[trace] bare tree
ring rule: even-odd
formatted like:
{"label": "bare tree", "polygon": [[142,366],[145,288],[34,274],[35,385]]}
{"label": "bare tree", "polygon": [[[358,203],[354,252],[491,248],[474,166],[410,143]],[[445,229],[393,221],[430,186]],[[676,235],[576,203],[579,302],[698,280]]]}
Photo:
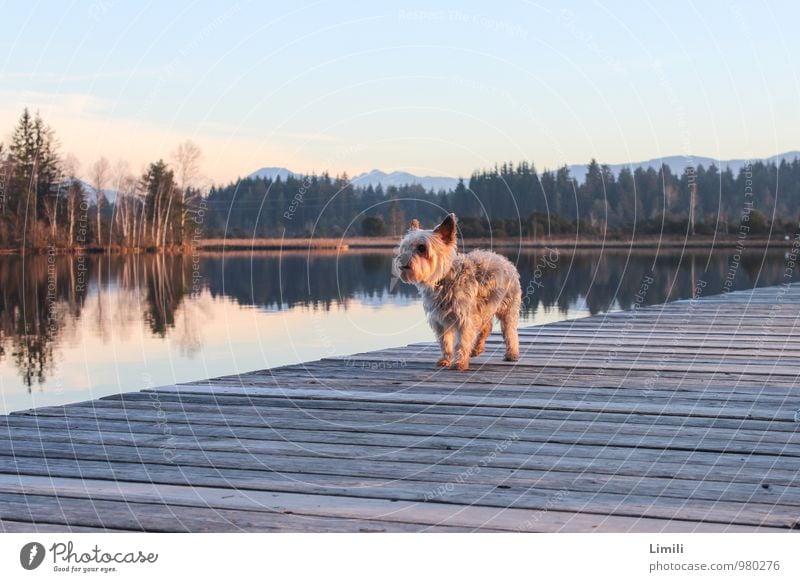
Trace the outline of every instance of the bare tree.
{"label": "bare tree", "polygon": [[101,220],[101,208],[105,203],[105,191],[110,175],[110,166],[109,161],[104,157],[100,157],[90,168],[90,180],[96,196],[96,218],[97,240],[98,245],[102,245]]}
{"label": "bare tree", "polygon": [[[132,228],[131,236],[133,237],[135,247],[139,248],[143,245],[143,240],[146,206],[146,196],[140,180],[135,180],[131,190],[132,196],[131,214]],[[143,169],[140,174],[144,173]]]}
{"label": "bare tree", "polygon": [[70,217],[70,190],[75,179],[79,163],[76,157],[72,154],[68,154],[64,161],[61,165],[57,180],[54,186],[54,191],[49,192],[45,198],[42,206],[50,228],[50,240],[55,242],[59,234],[58,222],[59,212],[59,206],[64,200],[69,220]]}
{"label": "bare tree", "polygon": [[81,185],[77,178],[80,166],[80,162],[75,155],[70,153],[66,157],[63,165],[64,179],[67,184],[66,204],[67,208],[68,235],[67,246],[71,247],[74,241],[75,225],[78,211],[80,204],[80,199],[82,194]]}
{"label": "bare tree", "polygon": [[112,218],[112,226],[116,228],[117,238],[123,246],[133,247],[137,246],[136,240],[136,207],[139,201],[139,186],[137,178],[131,174],[129,164],[121,159],[115,166],[114,172],[117,195]]}
{"label": "bare tree", "polygon": [[[9,176],[12,175],[13,169],[13,165],[7,149],[1,142],[0,144],[0,183],[2,183],[5,189],[5,185],[8,183]],[[6,208],[7,208],[5,191],[4,191],[0,200],[0,209],[4,218],[6,215]]]}
{"label": "bare tree", "polygon": [[125,208],[125,218],[128,225],[126,228],[126,236],[131,242],[131,246],[138,247],[142,245],[138,239],[137,219],[144,214],[145,202],[140,182],[134,175],[128,175],[125,180],[124,187],[126,193]]}
{"label": "bare tree", "polygon": [[112,221],[112,227],[116,229],[116,238],[122,246],[134,248],[140,247],[142,243],[139,222],[144,220],[145,201],[141,183],[130,171],[128,163],[120,160],[115,166],[115,187],[117,194]]}
{"label": "bare tree", "polygon": [[199,176],[200,168],[200,163],[202,159],[202,151],[195,143],[190,140],[186,140],[179,145],[172,155],[175,166],[176,175],[181,199],[180,236],[182,241],[184,234],[186,217],[189,210],[189,191],[194,185]]}

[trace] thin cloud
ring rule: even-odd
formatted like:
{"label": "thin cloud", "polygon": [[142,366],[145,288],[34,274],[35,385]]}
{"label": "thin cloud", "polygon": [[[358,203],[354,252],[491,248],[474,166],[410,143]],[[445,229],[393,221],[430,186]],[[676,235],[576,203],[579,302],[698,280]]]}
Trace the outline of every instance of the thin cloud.
{"label": "thin cloud", "polygon": [[43,72],[39,71],[35,72],[24,71],[0,73],[0,81],[31,81],[35,83],[51,84],[55,83],[60,84],[64,83],[83,82],[88,82],[111,79],[133,79],[152,78],[158,75],[159,71],[155,69],[138,69],[134,71],[126,70],[93,73],[75,74],[67,74],[47,71]]}
{"label": "thin cloud", "polygon": [[213,121],[206,121],[199,124],[198,128],[202,131],[230,136],[265,137],[278,140],[282,139],[303,142],[339,143],[343,141],[340,137],[318,132],[270,132],[263,129],[254,127]]}
{"label": "thin cloud", "polygon": [[305,166],[304,160],[287,160],[285,147],[279,147],[276,139],[263,135],[245,136],[238,132],[213,132],[202,126],[192,131],[164,128],[163,124],[146,120],[117,117],[112,114],[112,103],[87,94],[73,93],[51,93],[36,91],[0,91],[0,142],[7,143],[24,107],[33,112],[39,112],[46,123],[53,128],[60,143],[61,154],[74,154],[84,169],[101,156],[128,161],[131,168],[137,170],[160,158],[168,160],[176,145],[187,139],[195,141],[203,150],[205,162],[203,172],[212,181],[218,183],[228,182],[232,177],[246,175],[256,168],[264,165],[264,160],[273,160],[278,164],[287,164],[297,167]]}

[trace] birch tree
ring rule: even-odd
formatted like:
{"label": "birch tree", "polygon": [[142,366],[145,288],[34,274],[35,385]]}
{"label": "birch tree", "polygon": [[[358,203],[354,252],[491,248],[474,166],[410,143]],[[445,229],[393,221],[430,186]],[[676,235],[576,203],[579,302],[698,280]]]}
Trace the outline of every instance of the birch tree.
{"label": "birch tree", "polygon": [[195,143],[190,140],[186,140],[178,146],[172,155],[180,196],[181,209],[180,220],[180,237],[182,243],[185,232],[185,222],[191,201],[189,200],[191,188],[193,187],[200,174],[200,165],[202,158],[202,151]]}
{"label": "birch tree", "polygon": [[104,157],[100,157],[90,168],[90,179],[91,185],[95,192],[96,200],[96,242],[102,247],[102,225],[101,210],[105,203],[105,192],[110,176],[110,166],[109,161]]}

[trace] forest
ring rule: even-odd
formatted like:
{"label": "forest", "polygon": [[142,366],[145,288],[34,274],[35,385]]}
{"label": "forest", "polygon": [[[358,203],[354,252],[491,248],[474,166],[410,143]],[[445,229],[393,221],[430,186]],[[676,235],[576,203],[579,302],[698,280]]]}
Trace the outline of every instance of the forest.
{"label": "forest", "polygon": [[490,170],[476,171],[466,182],[461,180],[453,191],[427,192],[420,186],[354,188],[346,176],[323,175],[275,179],[249,178],[211,189],[205,201],[209,207],[206,236],[250,237],[315,236],[399,236],[412,218],[419,218],[423,226],[433,227],[448,211],[457,213],[462,236],[532,238],[563,235],[626,236],[633,234],[704,235],[745,232],[762,235],[771,232],[783,235],[797,232],[797,217],[800,212],[800,161],[796,159],[773,163],[753,162],[735,175],[730,169],[698,166],[677,175],[668,167],[625,169],[615,175],[608,167],[592,160],[584,177],[571,176],[567,167],[538,173],[530,162],[504,163]]}
{"label": "forest", "polygon": [[411,218],[418,218],[424,226],[434,226],[448,211],[458,214],[462,237],[488,236],[533,239],[556,236],[619,237],[661,234],[681,236],[746,233],[759,235],[796,233],[800,205],[800,159],[777,163],[752,162],[735,174],[729,169],[698,165],[676,175],[668,166],[628,169],[616,173],[592,159],[585,176],[571,176],[567,167],[538,172],[532,162],[507,163],[475,172],[450,191],[431,192],[418,185],[384,188],[355,187],[346,174],[293,176],[284,179],[246,178],[205,189],[198,186],[202,153],[190,140],[179,145],[167,160],[155,160],[138,176],[124,160],[113,165],[103,156],[83,171],[74,155],[61,155],[55,133],[39,115],[23,110],[7,145],[0,143],[0,248],[48,248],[145,249],[186,248],[198,239],[223,237],[400,236]]}
{"label": "forest", "polygon": [[41,249],[52,246],[59,248],[160,248],[182,246],[198,234],[196,214],[202,205],[200,189],[193,188],[202,154],[199,148],[190,141],[182,142],[172,154],[171,164],[158,160],[150,163],[141,175],[134,174],[125,160],[112,165],[106,157],[100,157],[83,172],[89,178],[81,180],[80,164],[74,155],[61,156],[55,132],[37,114],[33,115],[25,108],[7,145],[0,143],[0,247]]}

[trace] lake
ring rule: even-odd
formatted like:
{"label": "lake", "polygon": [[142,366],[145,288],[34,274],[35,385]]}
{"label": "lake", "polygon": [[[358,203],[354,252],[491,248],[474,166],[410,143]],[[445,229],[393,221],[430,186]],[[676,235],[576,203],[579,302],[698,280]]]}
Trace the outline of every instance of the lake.
{"label": "lake", "polygon": [[[272,252],[178,255],[0,256],[0,414],[32,407],[81,401],[115,393],[259,369],[433,339],[414,288],[390,281],[390,252],[361,250],[336,252]],[[697,286],[705,295],[784,282],[785,251],[747,253],[738,261],[732,249],[711,254],[664,251],[580,251],[530,250],[505,252],[520,269],[524,298],[521,325],[535,325],[631,307],[635,303],[650,304],[690,297]]]}

